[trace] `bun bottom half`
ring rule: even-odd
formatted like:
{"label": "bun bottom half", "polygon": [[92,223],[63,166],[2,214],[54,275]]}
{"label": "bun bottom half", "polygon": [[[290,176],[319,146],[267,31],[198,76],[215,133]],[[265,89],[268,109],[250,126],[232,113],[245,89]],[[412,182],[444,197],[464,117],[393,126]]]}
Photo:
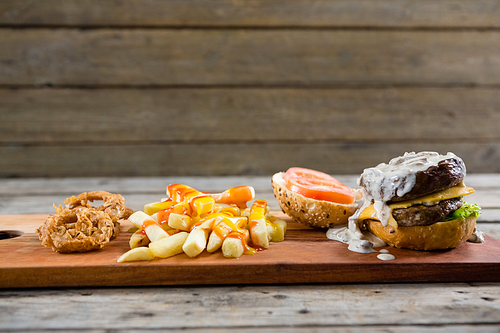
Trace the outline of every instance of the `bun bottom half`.
{"label": "bun bottom half", "polygon": [[[349,217],[355,213],[358,207],[356,202],[349,205],[308,198],[287,188],[283,179],[283,172],[275,174],[272,178],[272,185],[274,194],[283,212],[291,217],[296,221],[310,227],[317,228],[329,228],[335,225],[346,224]],[[353,191],[356,200],[360,198],[361,192]]]}
{"label": "bun bottom half", "polygon": [[455,248],[462,243],[466,242],[472,234],[475,228],[476,218],[472,216],[465,219],[460,219],[444,222],[439,222],[426,226],[400,227],[396,229],[390,226],[384,227],[381,222],[373,220],[365,221],[365,224],[370,232],[391,246],[398,248],[402,248],[414,250],[439,250]]}

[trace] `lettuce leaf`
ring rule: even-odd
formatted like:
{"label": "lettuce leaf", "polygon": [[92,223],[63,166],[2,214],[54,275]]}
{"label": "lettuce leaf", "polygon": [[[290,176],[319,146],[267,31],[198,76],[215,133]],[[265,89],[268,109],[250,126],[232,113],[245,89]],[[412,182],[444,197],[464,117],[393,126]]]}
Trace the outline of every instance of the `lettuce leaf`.
{"label": "lettuce leaf", "polygon": [[480,216],[481,212],[481,207],[476,204],[471,204],[464,202],[462,206],[457,210],[449,214],[443,221],[450,221],[456,219],[464,219],[469,217],[473,215],[477,218]]}

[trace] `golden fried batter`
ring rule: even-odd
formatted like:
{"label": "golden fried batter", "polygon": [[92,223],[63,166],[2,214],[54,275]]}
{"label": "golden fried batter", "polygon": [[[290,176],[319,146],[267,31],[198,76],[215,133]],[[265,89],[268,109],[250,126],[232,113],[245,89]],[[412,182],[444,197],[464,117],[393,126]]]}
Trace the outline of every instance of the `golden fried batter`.
{"label": "golden fried batter", "polygon": [[[128,218],[134,211],[126,207],[124,197],[118,194],[113,194],[103,191],[94,191],[70,197],[65,200],[65,207],[58,207],[54,206],[56,214],[50,216],[37,231],[38,235],[44,246],[51,247],[54,251],[63,253],[78,252],[85,252],[101,248],[118,235],[119,231],[119,220]],[[102,200],[104,204],[94,208],[89,202],[97,201]]]}
{"label": "golden fried batter", "polygon": [[102,200],[104,204],[95,208],[100,211],[103,211],[109,215],[114,222],[116,222],[120,219],[127,218],[134,212],[125,206],[125,199],[119,194],[112,194],[108,192],[102,191],[94,191],[92,192],[85,192],[77,196],[78,197],[73,196],[69,198],[65,199],[65,208],[74,208],[80,206],[87,207],[91,207],[90,202],[98,201]]}
{"label": "golden fried batter", "polygon": [[78,252],[85,252],[101,248],[109,242],[114,232],[115,226],[110,217],[106,213],[91,208],[81,207],[73,209],[64,209],[57,214],[51,215],[37,231],[44,246],[51,247],[54,251],[63,253]]}

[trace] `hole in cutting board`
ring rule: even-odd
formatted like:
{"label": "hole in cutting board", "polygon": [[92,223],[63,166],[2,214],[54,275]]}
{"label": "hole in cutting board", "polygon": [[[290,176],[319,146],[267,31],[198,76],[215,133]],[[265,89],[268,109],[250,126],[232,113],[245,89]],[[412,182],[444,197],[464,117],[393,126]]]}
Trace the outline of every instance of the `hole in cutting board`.
{"label": "hole in cutting board", "polygon": [[0,230],[0,240],[8,239],[18,237],[24,234],[24,232],[17,230]]}

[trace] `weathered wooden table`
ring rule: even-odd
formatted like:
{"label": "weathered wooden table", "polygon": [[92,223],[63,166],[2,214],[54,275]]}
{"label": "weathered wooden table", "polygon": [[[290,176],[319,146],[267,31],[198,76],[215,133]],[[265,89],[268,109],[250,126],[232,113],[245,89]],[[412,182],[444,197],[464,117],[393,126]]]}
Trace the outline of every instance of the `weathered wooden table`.
{"label": "weathered wooden table", "polygon": [[[87,288],[0,289],[0,331],[112,331],[167,330],[188,332],[209,331],[223,332],[236,330],[250,332],[258,330],[262,332],[275,331],[321,332],[335,329],[342,332],[405,331],[409,332],[476,331],[497,332],[500,328],[500,283],[459,283],[327,284],[184,286]],[[274,211],[279,209],[272,193],[269,177],[236,177],[210,178],[182,177],[170,178],[157,178],[6,179],[0,180],[0,214],[48,214],[53,212],[52,203],[59,204],[68,196],[91,190],[103,190],[123,194],[128,206],[136,210],[141,209],[145,203],[155,201],[164,196],[165,188],[169,183],[184,183],[204,191],[219,191],[242,184],[255,186],[257,197],[267,200]],[[493,238],[500,240],[500,207],[497,203],[500,195],[500,174],[473,174],[467,176],[466,184],[477,189],[470,199],[483,207],[483,213],[478,223],[478,228]],[[340,180],[351,186],[355,185],[356,176],[338,176]],[[10,258],[0,258],[0,263],[5,262]]]}

